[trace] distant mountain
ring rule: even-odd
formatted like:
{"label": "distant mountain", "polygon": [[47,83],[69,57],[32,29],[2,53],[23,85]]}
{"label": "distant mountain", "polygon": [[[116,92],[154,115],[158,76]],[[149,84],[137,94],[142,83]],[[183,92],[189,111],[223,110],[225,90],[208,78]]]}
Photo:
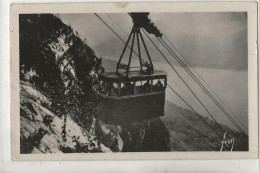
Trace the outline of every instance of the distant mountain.
{"label": "distant mountain", "polygon": [[[174,104],[170,102],[166,101],[165,112],[165,116],[161,118],[166,127],[169,131],[171,136],[170,143],[171,149],[175,151],[185,151],[189,150],[196,151],[208,151],[212,150],[219,151],[221,147],[221,142],[224,138],[224,134],[226,131],[226,139],[234,139],[235,141],[233,148],[233,151],[248,151],[248,139],[246,135],[242,135],[235,132],[226,126],[219,124],[225,130],[223,131],[211,120],[195,113],[189,110],[179,107]],[[217,132],[215,132],[203,121],[205,121]],[[225,147],[225,149],[229,150],[231,146]],[[217,135],[217,133],[221,134],[221,137]]]}

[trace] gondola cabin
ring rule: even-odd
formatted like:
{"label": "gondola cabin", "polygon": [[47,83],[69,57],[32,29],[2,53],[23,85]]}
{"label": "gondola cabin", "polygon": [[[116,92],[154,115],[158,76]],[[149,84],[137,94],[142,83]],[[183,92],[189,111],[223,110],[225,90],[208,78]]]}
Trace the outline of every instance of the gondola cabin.
{"label": "gondola cabin", "polygon": [[[148,18],[149,13],[129,13],[133,20],[134,25],[133,26],[130,34],[126,42],[123,50],[116,67],[116,72],[110,73],[105,73],[99,76],[99,82],[100,94],[103,98],[99,105],[99,111],[100,119],[106,123],[123,125],[129,123],[139,121],[147,120],[162,116],[164,115],[165,95],[165,91],[167,84],[167,76],[165,72],[161,71],[155,71],[153,65],[150,55],[145,43],[141,30],[142,29],[146,30],[148,33],[153,34],[157,37],[162,37],[161,33]],[[130,53],[128,60],[128,64],[123,64],[121,61],[131,39]],[[131,66],[131,60],[134,53],[139,59],[140,66],[134,67]],[[143,60],[144,56],[141,56],[141,42],[146,53],[148,60]],[[138,54],[134,50],[134,43],[137,42],[137,46]],[[135,68],[140,68],[137,70],[131,70]]]}
{"label": "gondola cabin", "polygon": [[167,83],[166,73],[162,71],[156,71],[151,75],[146,75],[139,72],[135,72],[129,73],[128,77],[121,76],[115,73],[105,73],[99,77],[100,81],[101,91],[103,99],[99,105],[99,109],[100,117],[104,122],[114,124],[123,124],[150,119],[162,116],[164,115],[165,97],[165,90]]}

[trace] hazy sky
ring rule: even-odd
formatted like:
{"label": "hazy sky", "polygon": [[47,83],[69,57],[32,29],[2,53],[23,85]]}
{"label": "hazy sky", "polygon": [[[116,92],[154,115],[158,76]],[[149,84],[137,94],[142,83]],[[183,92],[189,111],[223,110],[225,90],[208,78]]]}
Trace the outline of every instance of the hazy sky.
{"label": "hazy sky", "polygon": [[[247,69],[247,14],[242,12],[233,13],[227,12],[223,12],[219,13],[151,13],[150,18],[162,32],[162,33],[168,37],[175,46],[194,67],[208,67],[230,69]],[[60,16],[64,23],[71,25],[74,30],[78,31],[78,32],[82,38],[87,38],[89,44],[95,51],[98,56],[102,55],[102,57],[116,60],[118,59],[124,46],[120,40],[93,14],[61,14]],[[126,40],[132,27],[132,20],[128,14],[100,14],[101,17],[120,35]],[[162,61],[160,55],[154,47],[147,40],[148,48],[150,49],[152,57],[154,61]],[[159,42],[156,42],[159,47],[162,47]],[[162,51],[167,55],[167,50]]]}

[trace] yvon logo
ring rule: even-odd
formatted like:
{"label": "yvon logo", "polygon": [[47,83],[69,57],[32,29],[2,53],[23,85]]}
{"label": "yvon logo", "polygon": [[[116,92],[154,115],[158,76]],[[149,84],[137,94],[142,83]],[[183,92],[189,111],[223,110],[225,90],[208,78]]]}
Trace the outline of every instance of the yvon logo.
{"label": "yvon logo", "polygon": [[236,139],[226,139],[226,133],[225,131],[223,138],[223,140],[221,142],[221,147],[220,151],[231,151],[232,152],[234,146],[235,140]]}

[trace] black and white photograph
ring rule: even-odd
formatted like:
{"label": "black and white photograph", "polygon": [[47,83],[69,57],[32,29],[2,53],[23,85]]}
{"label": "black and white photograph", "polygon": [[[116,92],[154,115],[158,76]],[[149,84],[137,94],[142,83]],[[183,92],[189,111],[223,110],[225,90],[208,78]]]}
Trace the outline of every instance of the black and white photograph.
{"label": "black and white photograph", "polygon": [[248,151],[248,102],[247,29],[247,12],[187,13],[168,13],[131,12],[117,14],[113,13],[97,14],[19,14],[20,84],[20,153],[58,153],[120,152],[195,151]]}
{"label": "black and white photograph", "polygon": [[[128,159],[127,155],[120,154],[137,154],[130,157],[138,159],[139,153],[145,154],[139,159],[156,159],[158,154],[160,159],[169,158],[181,158],[182,153],[214,154],[243,153],[254,153],[257,139],[252,130],[257,129],[256,99],[254,95],[256,82],[252,79],[256,72],[252,57],[252,47],[248,46],[252,41],[252,32],[249,28],[251,14],[244,10],[238,11],[158,11],[147,8],[143,10],[139,9],[103,12],[93,10],[89,12],[43,12],[25,12],[17,13],[17,29],[14,36],[17,40],[13,45],[17,47],[16,58],[17,67],[12,74],[17,73],[17,86],[13,85],[17,93],[16,102],[18,108],[12,115],[16,130],[11,134],[12,142],[17,148],[17,154],[28,157],[61,154],[79,154],[86,157],[96,154],[100,157],[110,154],[112,160],[120,157]],[[126,8],[122,2],[117,8]],[[73,159],[77,159],[77,155],[73,155]]]}

